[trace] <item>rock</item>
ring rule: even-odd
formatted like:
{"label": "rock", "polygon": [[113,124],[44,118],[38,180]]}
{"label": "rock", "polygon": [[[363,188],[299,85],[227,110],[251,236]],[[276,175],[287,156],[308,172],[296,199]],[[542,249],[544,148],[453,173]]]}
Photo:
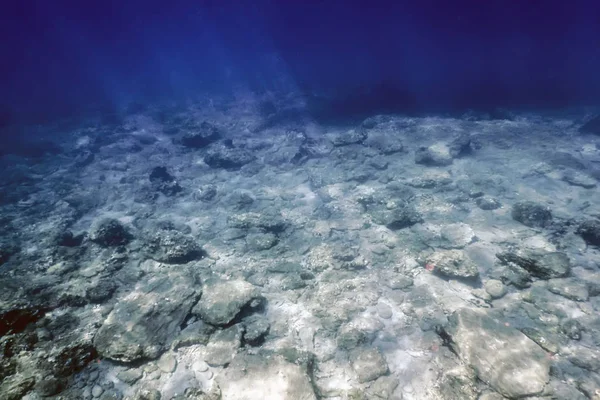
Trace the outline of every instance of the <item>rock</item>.
{"label": "rock", "polygon": [[[369,388],[367,393],[369,397],[368,398],[385,400],[386,399],[395,399],[392,396],[399,383],[398,379],[392,376],[381,376],[371,384]],[[397,397],[397,399],[401,399],[401,397]]]}
{"label": "rock", "polygon": [[287,228],[287,223],[278,216],[274,214],[267,213],[263,214],[251,212],[231,215],[228,218],[228,225],[233,228],[247,230],[254,228],[258,229],[262,231],[277,234],[282,232]]}
{"label": "rock", "polygon": [[569,275],[571,270],[571,264],[569,259],[566,254],[559,252],[549,252],[543,253],[531,250],[522,250],[517,252],[505,252],[496,254],[496,257],[502,262],[506,264],[513,264],[527,271],[532,275],[541,279],[547,279],[563,277]]}
{"label": "rock", "polygon": [[117,378],[123,382],[129,384],[127,385],[132,385],[140,379],[142,378],[143,374],[142,370],[138,368],[131,368],[131,369],[120,371],[116,374]]}
{"label": "rock", "polygon": [[455,223],[442,226],[440,230],[440,247],[448,249],[460,249],[476,241],[477,239],[473,230],[469,225],[462,223]]}
{"label": "rock", "polygon": [[472,150],[471,142],[471,138],[469,134],[463,133],[455,136],[447,146],[451,157],[456,158],[464,156],[469,154]]}
{"label": "rock", "polygon": [[445,174],[437,173],[439,174],[428,173],[430,174],[420,176],[410,179],[407,183],[408,186],[416,188],[427,189],[440,188],[449,184],[453,182],[449,174]]}
{"label": "rock", "polygon": [[554,354],[558,353],[560,349],[559,342],[555,335],[551,334],[547,332],[543,332],[539,329],[530,327],[525,327],[520,329],[522,333],[538,344],[540,347],[549,352]]}
{"label": "rock", "polygon": [[238,324],[223,330],[218,331],[212,335],[208,344],[205,349],[204,358],[207,364],[213,367],[224,366],[230,363],[241,346],[241,340],[243,332],[243,327]]}
{"label": "rock", "polygon": [[529,227],[539,228],[543,228],[549,225],[552,220],[552,214],[549,208],[545,206],[529,201],[523,201],[515,204],[513,206],[511,214],[513,219]]}
{"label": "rock", "polygon": [[23,332],[28,325],[41,319],[49,309],[49,307],[40,305],[36,306],[34,305],[23,307],[16,305],[12,307],[3,308],[0,312],[0,337],[1,337],[7,334],[11,334]]}
{"label": "rock", "polygon": [[404,290],[409,288],[414,285],[414,281],[411,277],[404,275],[395,275],[385,280],[385,284],[392,290]]}
{"label": "rock", "polygon": [[273,247],[278,244],[279,240],[275,234],[271,233],[251,233],[246,236],[246,243],[249,250],[254,251],[260,251],[267,250]]}
{"label": "rock", "polygon": [[490,196],[485,195],[476,199],[476,203],[479,208],[483,210],[494,210],[500,208],[502,205],[498,200]]}
{"label": "rock", "polygon": [[105,218],[95,222],[92,226],[90,235],[90,239],[102,247],[108,247],[124,245],[128,244],[132,240],[132,236],[129,232],[117,219]]}
{"label": "rock", "polygon": [[388,373],[389,372],[387,362],[377,348],[368,348],[364,349],[360,348],[353,351],[351,356],[353,369],[357,373],[359,382],[364,383],[372,381]]}
{"label": "rock", "polygon": [[381,209],[371,212],[374,222],[381,225],[385,225],[389,230],[398,230],[410,227],[418,223],[424,222],[422,216],[412,207],[407,206],[405,207],[399,207],[391,210],[385,209]]}
{"label": "rock", "polygon": [[438,392],[441,399],[478,400],[478,392],[474,373],[464,366],[459,366],[442,372],[442,376],[439,382]]}
{"label": "rock", "polygon": [[177,365],[177,361],[173,354],[167,353],[165,353],[158,359],[157,364],[158,367],[162,372],[167,373],[171,373],[176,370]]}
{"label": "rock", "polygon": [[585,348],[576,348],[574,349],[570,349],[568,356],[568,360],[573,364],[588,371],[599,373],[600,369],[600,353],[597,349]]}
{"label": "rock", "polygon": [[472,279],[479,277],[479,271],[477,265],[467,256],[461,250],[445,250],[443,251],[438,251],[427,257],[426,261],[426,265],[430,265],[433,269],[433,271],[449,278]]}
{"label": "rock", "polygon": [[21,400],[33,387],[35,383],[35,379],[32,377],[26,377],[19,374],[10,376],[4,379],[0,385],[0,397],[5,400]]}
{"label": "rock", "polygon": [[193,312],[201,317],[206,322],[212,325],[220,326],[229,324],[247,305],[251,310],[262,306],[264,299],[256,287],[246,281],[240,280],[233,280],[229,281],[219,280],[209,280],[204,283],[204,292],[202,298],[194,308]]}
{"label": "rock", "polygon": [[547,282],[547,287],[550,292],[560,295],[571,300],[583,302],[589,300],[589,293],[587,285],[583,282],[576,281],[572,279],[566,279],[552,279]]}
{"label": "rock", "polygon": [[149,234],[144,243],[144,250],[149,257],[157,261],[172,264],[183,264],[203,258],[205,254],[200,245],[190,236],[175,230],[160,230]]}
{"label": "rock", "polygon": [[[550,398],[555,399],[581,400],[586,400],[590,399],[574,387],[565,383],[552,380],[548,386],[547,392],[550,393]],[[596,397],[592,400],[598,400]]]}
{"label": "rock", "polygon": [[217,127],[205,121],[201,123],[198,127],[191,132],[186,133],[181,139],[180,142],[183,146],[194,149],[199,149],[204,148],[213,143],[221,139],[221,133]]}
{"label": "rock", "polygon": [[564,172],[563,171],[562,180],[573,186],[577,186],[582,187],[586,189],[591,189],[597,187],[597,181],[592,177],[586,174],[579,171],[568,170]]}
{"label": "rock", "polygon": [[362,129],[352,129],[348,131],[337,135],[332,139],[333,145],[337,147],[350,145],[353,144],[362,144],[367,138],[367,133]]}
{"label": "rock", "polygon": [[600,220],[588,220],[581,223],[577,228],[577,234],[581,236],[587,245],[600,246]]}
{"label": "rock", "polygon": [[176,180],[167,170],[165,166],[160,166],[153,169],[150,174],[149,179],[154,189],[162,193],[167,196],[172,196],[182,191],[183,190]]}
{"label": "rock", "polygon": [[202,321],[197,321],[185,327],[174,341],[172,347],[175,350],[184,347],[201,344],[206,345],[209,340],[211,335],[215,332],[215,328]]}
{"label": "rock", "polygon": [[91,392],[93,397],[96,398],[100,397],[104,391],[104,390],[101,386],[97,385],[94,385]]}
{"label": "rock", "polygon": [[498,299],[502,297],[507,293],[507,289],[505,285],[499,280],[492,279],[485,282],[484,287],[486,292],[490,295],[492,299]]}
{"label": "rock", "polygon": [[169,271],[168,276],[157,273],[145,276],[127,296],[118,301],[94,337],[94,344],[98,351],[103,357],[120,362],[132,362],[145,358],[156,359],[164,349],[169,347],[170,342],[179,331],[181,325],[200,295],[196,280],[193,275],[181,270],[176,271]]}
{"label": "rock", "polygon": [[578,129],[580,133],[587,133],[596,135],[600,135],[600,115],[597,115],[588,121],[584,124]]}
{"label": "rock", "polygon": [[338,347],[342,349],[349,350],[354,349],[362,345],[370,345],[378,332],[384,328],[383,322],[375,318],[367,318],[361,317],[343,325],[338,329],[337,342]]}
{"label": "rock", "polygon": [[448,146],[442,143],[437,143],[433,145],[428,147],[419,147],[415,153],[415,163],[424,165],[429,166],[447,166],[453,163],[453,159]]}
{"label": "rock", "polygon": [[484,312],[463,308],[455,312],[450,318],[446,333],[450,336],[452,348],[464,362],[474,369],[479,379],[503,395],[510,398],[518,398],[540,394],[549,380],[550,361],[545,351],[518,330],[509,327],[487,316]]}
{"label": "rock", "polygon": [[5,241],[0,241],[0,265],[1,265],[8,261],[10,257],[18,252],[19,250],[18,246],[12,244]]}
{"label": "rock", "polygon": [[207,184],[205,185],[201,185],[193,194],[193,198],[197,201],[208,202],[212,200],[216,197],[217,193],[217,187],[212,184]]}
{"label": "rock", "polygon": [[368,136],[363,143],[364,145],[375,149],[381,153],[387,155],[402,152],[404,148],[402,143],[398,137],[391,136],[386,132],[369,132]]}
{"label": "rock", "polygon": [[266,399],[289,400],[313,400],[317,399],[308,375],[307,366],[299,365],[287,361],[281,356],[277,355],[267,356],[243,353],[237,355],[228,368],[215,378],[221,389],[223,400],[247,400]]}
{"label": "rock", "polygon": [[393,311],[390,305],[386,303],[382,302],[379,302],[376,307],[376,310],[379,317],[385,319],[390,319],[393,315]]}
{"label": "rock", "polygon": [[117,287],[115,283],[111,280],[107,279],[100,279],[96,284],[90,287],[86,288],[86,297],[91,303],[98,304],[102,303],[111,298]]}
{"label": "rock", "polygon": [[244,149],[222,146],[216,146],[209,149],[204,158],[205,163],[212,168],[231,169],[238,169],[247,164],[255,160],[255,156],[250,152]]}
{"label": "rock", "polygon": [[578,320],[569,318],[562,322],[560,327],[561,331],[571,339],[577,341],[581,340],[582,333],[584,329],[582,325]]}
{"label": "rock", "polygon": [[270,328],[270,324],[268,320],[265,316],[256,314],[245,318],[242,322],[245,328],[243,338],[245,342],[253,346],[261,344],[265,337],[269,332]]}
{"label": "rock", "polygon": [[36,382],[34,389],[40,396],[44,397],[48,397],[56,395],[65,389],[66,385],[66,380],[50,376],[45,379]]}
{"label": "rock", "polygon": [[63,378],[67,378],[80,371],[86,367],[92,360],[96,359],[98,355],[97,351],[92,342],[87,339],[81,339],[64,347],[54,346],[50,359],[52,360],[52,372],[56,377]]}
{"label": "rock", "polygon": [[161,393],[157,389],[153,389],[141,388],[135,394],[133,398],[133,400],[161,400]]}

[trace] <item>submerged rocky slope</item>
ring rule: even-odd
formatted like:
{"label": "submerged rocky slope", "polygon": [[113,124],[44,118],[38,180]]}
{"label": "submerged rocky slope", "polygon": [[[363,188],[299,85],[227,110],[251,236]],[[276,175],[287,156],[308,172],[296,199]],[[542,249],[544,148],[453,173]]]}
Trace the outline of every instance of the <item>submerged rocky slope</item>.
{"label": "submerged rocky slope", "polygon": [[0,350],[0,397],[4,399],[400,399],[600,399],[600,204],[597,186],[600,175],[600,137],[579,129],[586,120],[564,116],[517,115],[510,119],[375,116],[356,126],[323,126],[307,119],[270,123],[252,108],[234,104],[219,109],[201,106],[128,115],[118,122],[85,121],[66,131],[54,131],[52,152],[3,154],[0,182]]}

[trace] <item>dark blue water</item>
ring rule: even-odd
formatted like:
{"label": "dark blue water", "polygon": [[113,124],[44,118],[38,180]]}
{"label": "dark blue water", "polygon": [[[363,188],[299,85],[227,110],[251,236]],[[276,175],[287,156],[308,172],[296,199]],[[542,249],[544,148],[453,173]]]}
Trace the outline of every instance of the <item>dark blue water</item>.
{"label": "dark blue water", "polygon": [[49,120],[90,110],[113,110],[160,101],[188,99],[206,94],[225,94],[240,90],[285,92],[300,91],[306,95],[316,116],[366,115],[381,111],[419,112],[460,111],[469,108],[492,109],[496,107],[558,107],[598,103],[600,89],[600,6],[597,1],[399,1],[395,2],[357,1],[240,1],[134,1],[54,2],[26,0],[3,6],[1,15],[0,116],[2,122]]}

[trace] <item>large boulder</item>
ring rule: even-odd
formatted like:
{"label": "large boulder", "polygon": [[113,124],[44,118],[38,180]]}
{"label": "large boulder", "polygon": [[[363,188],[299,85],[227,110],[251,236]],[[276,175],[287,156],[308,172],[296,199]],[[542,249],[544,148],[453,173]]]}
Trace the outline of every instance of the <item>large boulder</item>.
{"label": "large boulder", "polygon": [[496,391],[509,398],[520,398],[540,394],[549,380],[550,359],[545,351],[523,333],[488,316],[484,312],[463,308],[455,312],[450,318],[450,323],[446,331],[451,339],[451,345],[453,349],[465,363],[474,369],[479,379],[492,387]]}
{"label": "large boulder", "polygon": [[132,362],[147,358],[153,359],[158,358],[163,350],[167,348],[178,333],[183,322],[200,295],[200,291],[192,274],[180,271],[171,271],[167,274],[155,274],[149,275],[135,286],[132,292],[128,294],[117,303],[106,319],[94,338],[94,345],[101,356],[118,362]]}
{"label": "large boulder", "polygon": [[201,317],[206,322],[212,325],[223,326],[228,324],[233,321],[244,308],[256,309],[263,305],[264,299],[257,288],[251,284],[243,280],[232,280],[228,281],[215,279],[204,282],[204,292],[202,298],[194,308],[193,312]]}
{"label": "large boulder", "polygon": [[542,279],[547,279],[564,277],[569,275],[571,270],[571,264],[567,255],[560,252],[541,252],[530,250],[522,250],[514,252],[502,252],[495,255],[502,262],[510,266],[512,264],[525,270],[533,276]]}

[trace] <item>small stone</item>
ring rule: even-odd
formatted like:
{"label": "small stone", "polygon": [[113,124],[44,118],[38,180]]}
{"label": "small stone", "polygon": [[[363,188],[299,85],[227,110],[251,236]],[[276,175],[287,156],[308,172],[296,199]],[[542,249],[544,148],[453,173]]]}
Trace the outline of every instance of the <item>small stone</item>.
{"label": "small stone", "polygon": [[98,379],[99,375],[99,371],[98,370],[95,370],[91,371],[88,377],[88,381],[90,382],[94,382]]}
{"label": "small stone", "polygon": [[143,375],[141,370],[134,368],[135,369],[124,370],[126,371],[121,371],[117,373],[117,378],[123,382],[128,383],[126,384],[132,385],[139,380],[142,376]]}
{"label": "small stone", "polygon": [[484,286],[487,293],[494,299],[498,299],[502,297],[507,293],[507,289],[505,285],[501,281],[492,279],[485,282]]}
{"label": "small stone", "polygon": [[450,278],[469,279],[473,279],[478,277],[479,273],[477,265],[461,251],[457,250],[447,250],[445,251],[438,251],[429,256],[426,261],[426,267],[429,266],[437,273]]}
{"label": "small stone", "polygon": [[177,365],[177,361],[173,355],[169,353],[164,353],[157,362],[157,365],[160,370],[165,373],[171,373],[176,370]]}
{"label": "small stone", "polygon": [[372,381],[388,373],[388,366],[386,361],[378,349],[371,348],[369,349],[357,349],[354,353],[354,360],[352,364],[355,371],[357,373],[359,382],[364,383]]}
{"label": "small stone", "polygon": [[91,391],[92,396],[95,398],[97,398],[101,396],[104,391],[104,390],[101,386],[97,385],[94,385]]}
{"label": "small stone", "polygon": [[480,197],[476,199],[476,203],[477,205],[480,209],[488,211],[497,209],[501,207],[502,205],[499,201],[494,198],[493,197],[484,195],[484,196]]}
{"label": "small stone", "polygon": [[380,317],[384,319],[389,319],[392,317],[393,313],[391,306],[386,303],[380,302],[379,302],[376,307],[377,312]]}
{"label": "small stone", "polygon": [[201,361],[195,361],[192,365],[192,369],[197,372],[205,372],[209,370],[209,366],[205,361],[199,360]]}
{"label": "small stone", "polygon": [[395,275],[390,279],[386,279],[385,282],[388,287],[393,290],[399,290],[397,289],[403,290],[413,286],[414,282],[413,279],[407,276],[403,275]]}

